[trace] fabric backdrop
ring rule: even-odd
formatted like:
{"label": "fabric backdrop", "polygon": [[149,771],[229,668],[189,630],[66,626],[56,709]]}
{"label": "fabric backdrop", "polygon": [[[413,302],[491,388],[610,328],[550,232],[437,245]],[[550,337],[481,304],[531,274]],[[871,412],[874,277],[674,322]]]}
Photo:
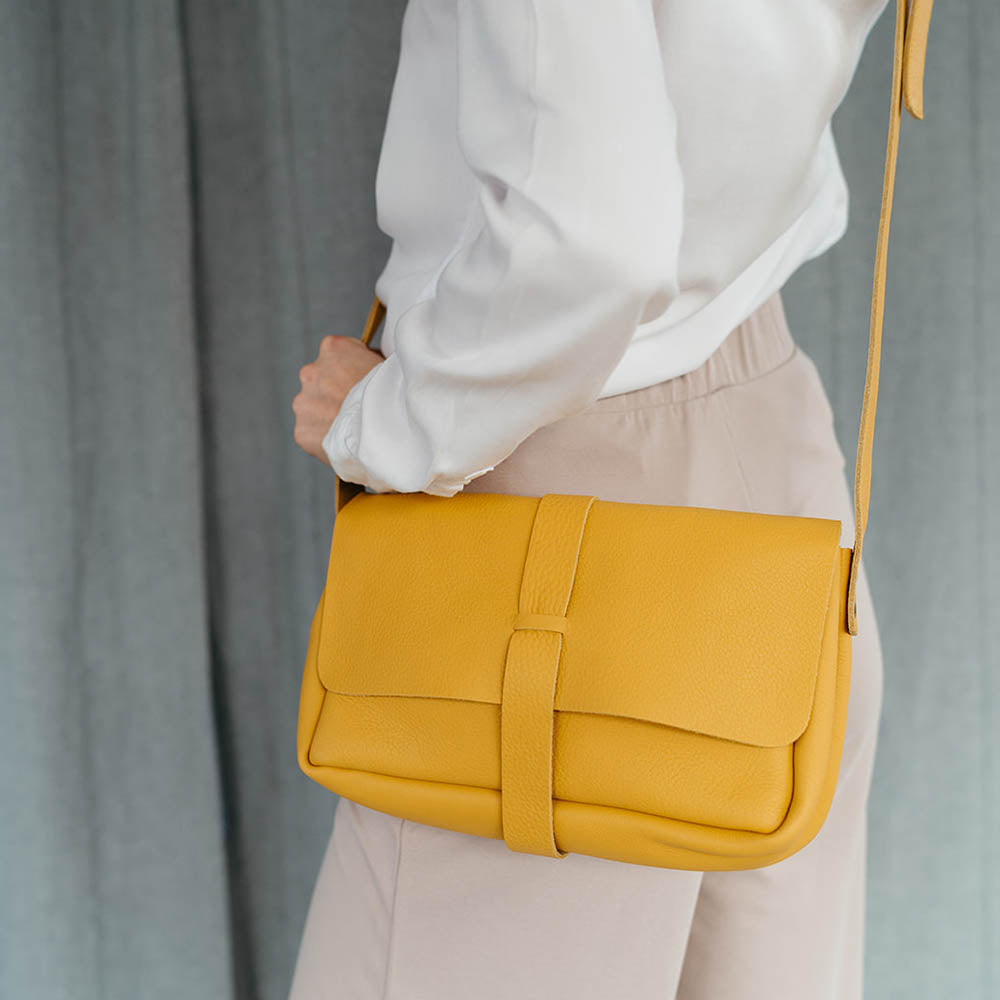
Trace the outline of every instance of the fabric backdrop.
{"label": "fabric backdrop", "polygon": [[[323,333],[358,332],[389,245],[374,223],[374,174],[398,47],[402,0],[157,0],[0,0],[0,656],[0,996],[6,1000],[283,999],[336,800],[297,771],[294,746],[298,686],[310,618],[322,583],[331,523],[331,473],[293,446],[291,400]],[[870,532],[864,554],[882,626],[887,676],[883,725],[871,805],[867,996],[991,1000],[1000,994],[1000,741],[996,735],[1000,637],[1000,281],[1000,7],[992,0],[948,0],[933,13],[925,121],[904,120],[893,235]],[[851,465],[860,406],[888,101],[892,12],[881,18],[833,126],[852,193],[849,232],[834,249],[801,269],[785,288],[792,333],[821,367]]]}

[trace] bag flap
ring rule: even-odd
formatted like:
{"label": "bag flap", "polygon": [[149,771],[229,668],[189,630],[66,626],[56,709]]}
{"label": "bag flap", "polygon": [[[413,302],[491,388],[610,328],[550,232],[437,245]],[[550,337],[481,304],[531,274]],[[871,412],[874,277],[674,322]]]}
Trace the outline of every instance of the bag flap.
{"label": "bag flap", "polygon": [[[840,521],[716,509],[596,501],[590,510],[579,551],[555,693],[555,709],[632,718],[758,746],[784,746],[796,741],[809,722],[829,601],[838,597]],[[343,508],[335,522],[319,645],[319,674],[326,689],[346,695],[434,697],[500,704],[506,651],[518,605],[520,585],[538,498],[461,492],[450,499],[420,494],[360,494]]]}

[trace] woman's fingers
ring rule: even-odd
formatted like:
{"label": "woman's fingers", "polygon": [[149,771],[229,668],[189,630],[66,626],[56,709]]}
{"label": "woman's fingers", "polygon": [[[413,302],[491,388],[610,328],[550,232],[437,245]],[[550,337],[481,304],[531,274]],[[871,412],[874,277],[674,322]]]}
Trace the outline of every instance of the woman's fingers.
{"label": "woman's fingers", "polygon": [[330,464],[321,444],[337,415],[350,389],[384,358],[382,354],[369,348],[353,337],[330,335],[321,340],[316,360],[306,364],[298,371],[302,389],[292,400],[292,408],[295,415],[294,440],[299,447],[322,462]]}

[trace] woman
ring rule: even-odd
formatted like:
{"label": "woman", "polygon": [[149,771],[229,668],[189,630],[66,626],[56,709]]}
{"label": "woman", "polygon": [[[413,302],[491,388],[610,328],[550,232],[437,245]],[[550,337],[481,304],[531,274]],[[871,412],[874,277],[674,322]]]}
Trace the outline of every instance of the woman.
{"label": "woman", "polygon": [[[853,511],[831,409],[814,363],[796,344],[786,323],[780,288],[797,267],[827,250],[846,231],[848,196],[829,124],[885,0],[593,0],[410,0],[376,183],[378,222],[394,243],[375,290],[388,307],[380,354],[347,337],[326,337],[295,401],[297,443],[345,478],[376,491],[582,493],[608,500],[727,508],[841,519],[843,547],[853,542]],[[836,795],[821,832],[801,852],[762,870],[702,873],[630,865],[577,854],[558,860],[513,852],[505,844],[395,818],[342,798],[308,915],[291,998],[634,1000],[846,1000],[861,997],[867,804],[882,696],[882,655],[867,580],[862,568],[847,731]]]}

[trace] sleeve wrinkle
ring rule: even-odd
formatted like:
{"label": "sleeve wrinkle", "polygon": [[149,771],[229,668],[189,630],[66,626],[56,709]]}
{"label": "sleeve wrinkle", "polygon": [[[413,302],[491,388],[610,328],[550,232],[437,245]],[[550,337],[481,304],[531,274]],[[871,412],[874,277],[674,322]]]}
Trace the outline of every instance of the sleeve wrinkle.
{"label": "sleeve wrinkle", "polygon": [[395,351],[353,390],[323,443],[338,474],[374,488],[450,495],[500,462],[536,429],[591,403],[624,353],[651,300],[666,302],[675,294],[682,183],[676,156],[676,122],[662,83],[662,69],[649,0],[631,0],[584,11],[576,0],[550,0],[543,8],[527,0],[458,2],[458,136],[462,155],[480,186],[481,225],[466,245],[453,254],[438,277],[432,297],[404,310],[395,326]]}

